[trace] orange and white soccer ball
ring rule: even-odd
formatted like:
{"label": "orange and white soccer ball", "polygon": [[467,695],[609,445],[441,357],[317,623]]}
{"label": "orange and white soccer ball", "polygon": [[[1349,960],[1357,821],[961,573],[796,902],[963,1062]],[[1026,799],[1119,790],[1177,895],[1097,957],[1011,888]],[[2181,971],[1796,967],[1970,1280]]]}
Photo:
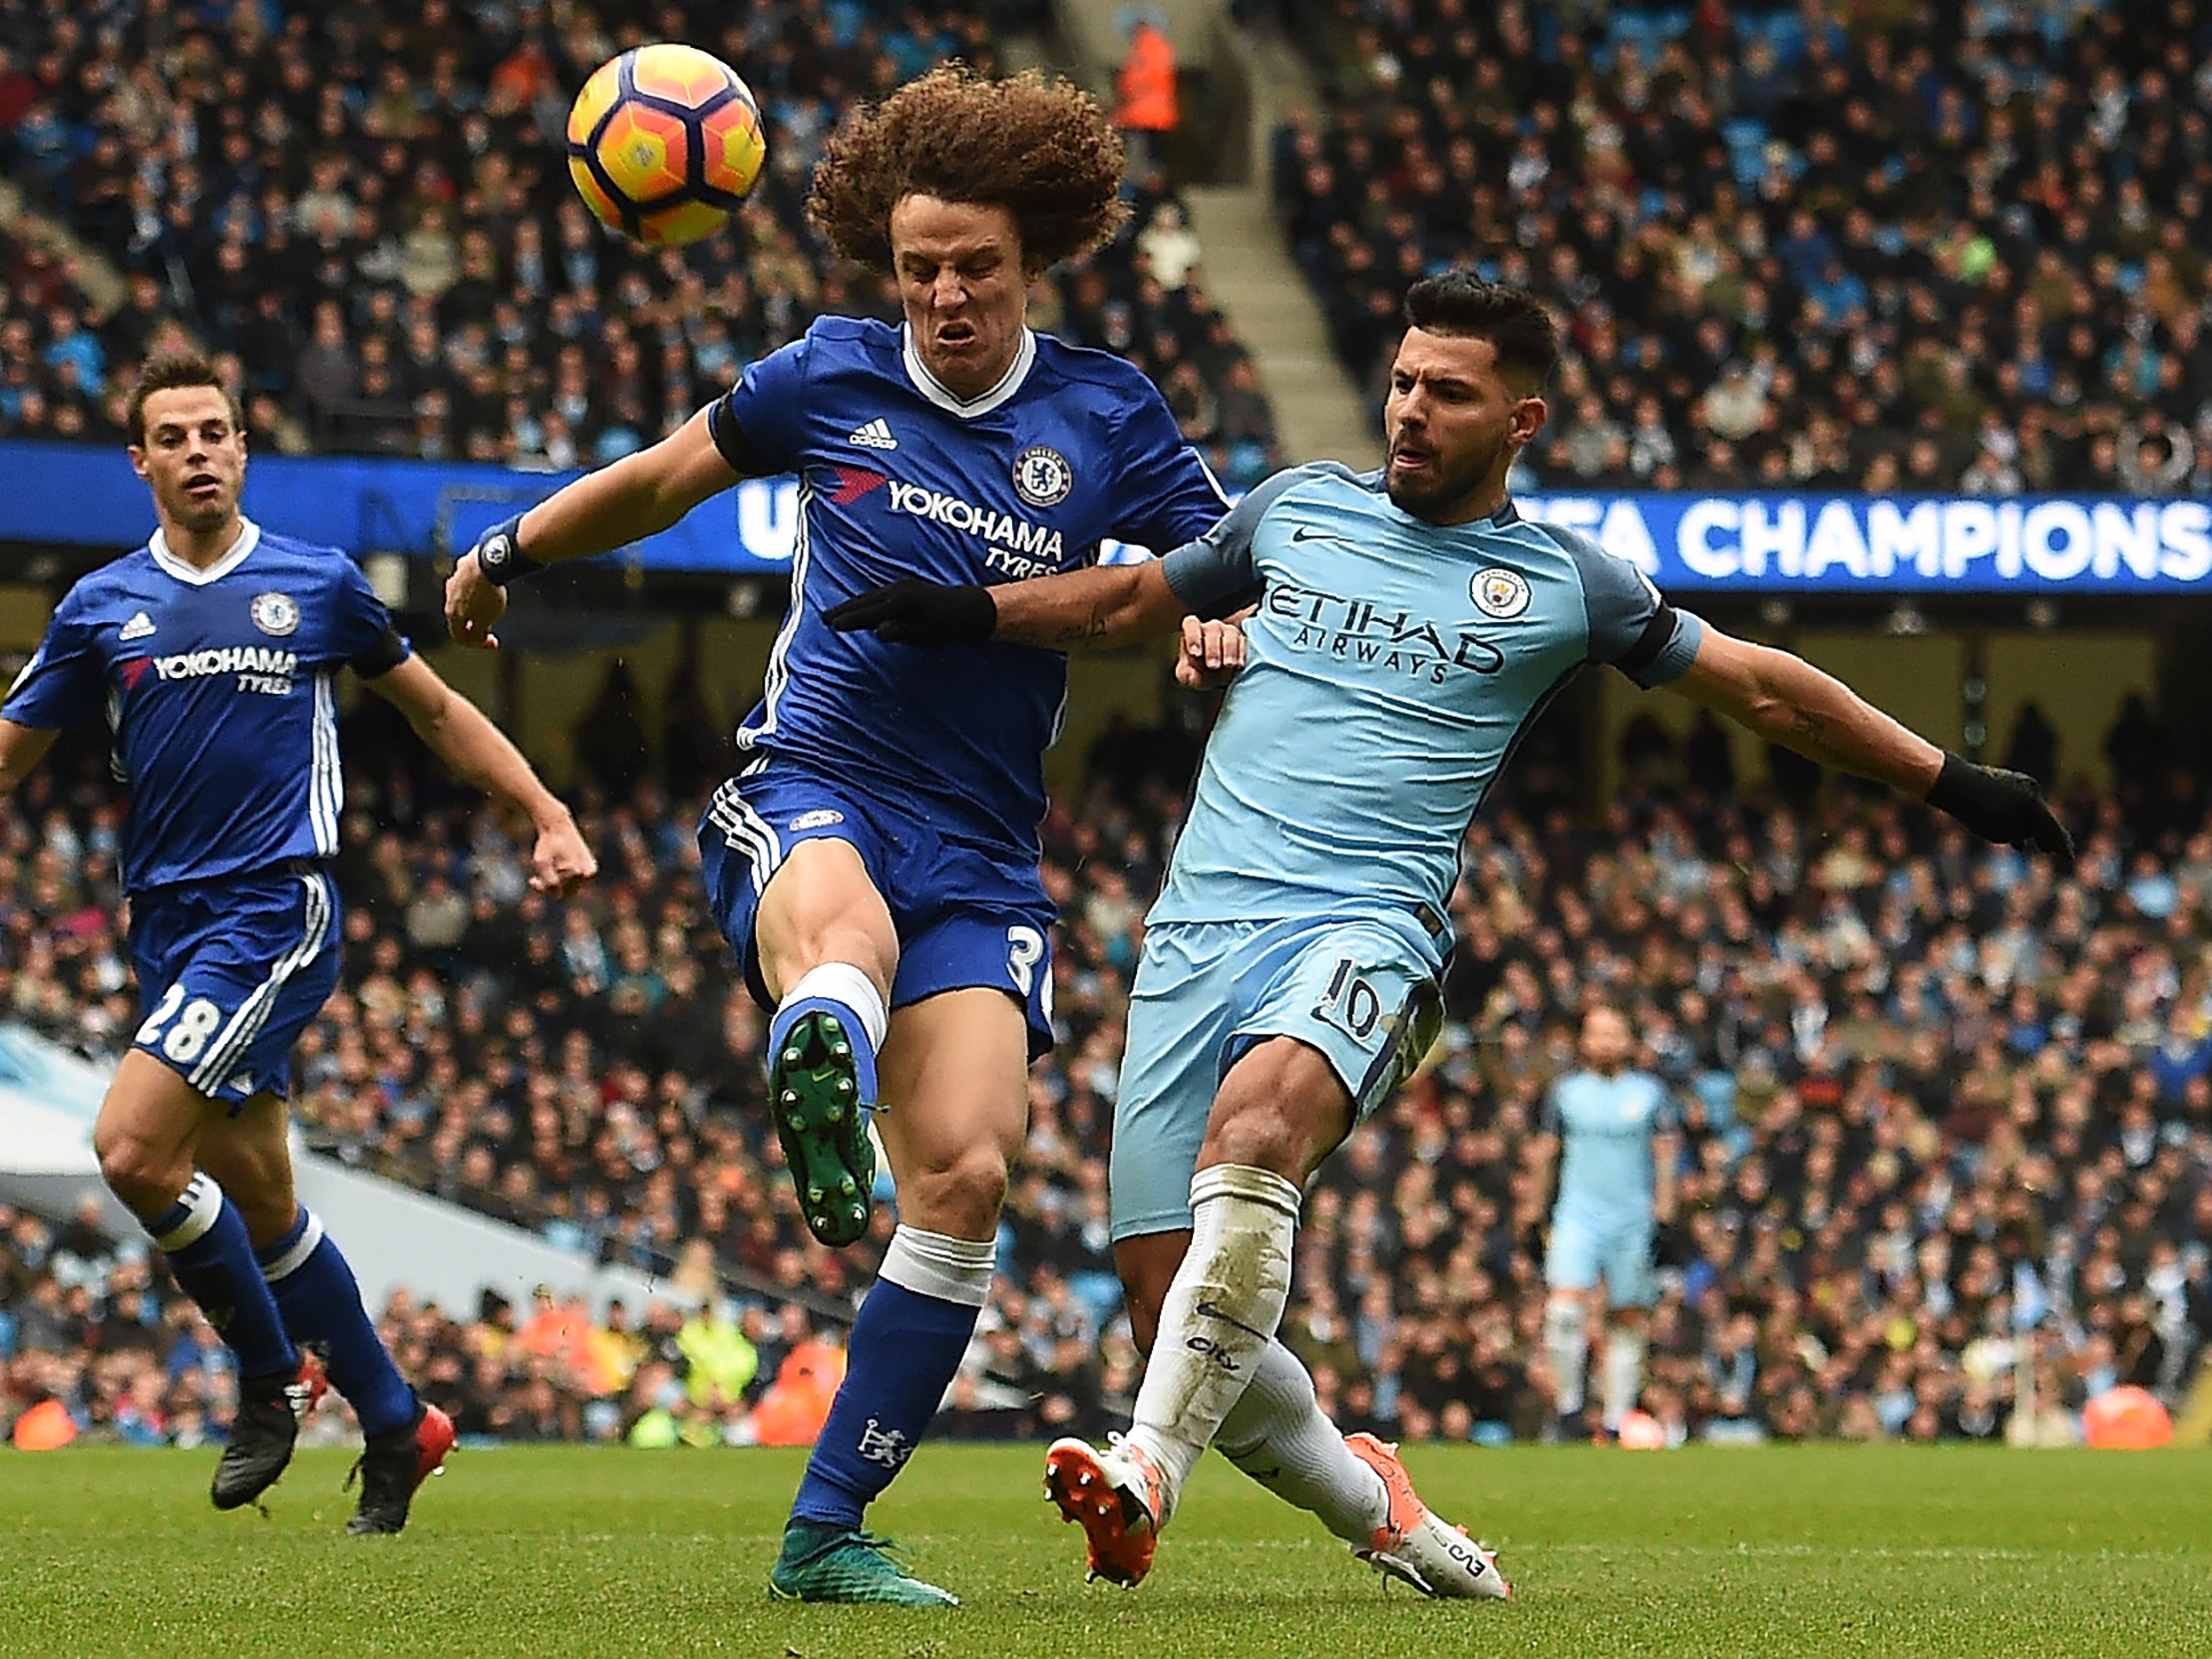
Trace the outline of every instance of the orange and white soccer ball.
{"label": "orange and white soccer ball", "polygon": [[570,174],[587,207],[603,224],[653,246],[679,246],[698,241],[723,225],[755,184],[767,157],[763,122],[754,96],[733,70],[712,55],[686,44],[658,43],[629,50],[594,70],[575,99],[565,129]]}

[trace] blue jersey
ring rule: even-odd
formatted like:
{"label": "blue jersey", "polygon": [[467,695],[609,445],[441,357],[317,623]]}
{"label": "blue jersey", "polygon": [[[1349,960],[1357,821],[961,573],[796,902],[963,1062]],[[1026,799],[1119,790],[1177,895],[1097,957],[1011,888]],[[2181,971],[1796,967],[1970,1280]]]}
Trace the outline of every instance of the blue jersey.
{"label": "blue jersey", "polygon": [[348,663],[374,675],[403,661],[408,649],[358,566],[342,551],[269,534],[247,520],[233,549],[204,571],[173,555],[159,531],[147,545],[90,573],[71,588],[55,611],[42,645],[6,697],[0,716],[29,728],[58,729],[105,714],[112,732],[115,772],[130,794],[122,852],[126,887],[133,892],[271,868],[293,858],[325,858],[336,852],[342,800],[333,676]]}
{"label": "blue jersey", "polygon": [[790,610],[773,646],[761,702],[737,732],[737,746],[753,760],[788,755],[829,776],[917,810],[943,835],[1013,850],[1033,864],[1045,803],[1041,754],[1056,737],[1066,692],[1065,654],[1001,641],[925,651],[827,628],[821,612],[846,598],[906,576],[952,584],[1011,582],[1088,565],[1106,536],[1165,549],[1202,534],[1228,505],[1153,386],[1127,361],[1025,332],[1010,372],[990,393],[962,402],[927,374],[900,327],[832,316],[815,321],[803,338],[755,363],[709,413],[717,446],[740,474],[796,473],[801,485]]}
{"label": "blue jersey", "polygon": [[1179,598],[1203,615],[1259,604],[1245,628],[1249,663],[1235,681],[1207,747],[1195,798],[1152,919],[1207,921],[1344,912],[1413,914],[1434,937],[1458,876],[1460,841],[1492,783],[1549,700],[1585,665],[1610,662],[1647,687],[1677,677],[1695,656],[1703,624],[1668,605],[1636,567],[1573,531],[1520,518],[1509,501],[1495,516],[1456,526],[1430,525],[1393,505],[1375,475],[1320,462],[1274,476],[1250,495],[1204,538],[1168,554],[1163,570]]}
{"label": "blue jersey", "polygon": [[1672,1128],[1671,1109],[1661,1084],[1647,1074],[1628,1070],[1610,1077],[1586,1069],[1557,1080],[1547,1099],[1546,1125],[1562,1139],[1563,1152],[1558,1180],[1557,1211],[1597,1225],[1650,1220],[1655,1202],[1654,1136]]}

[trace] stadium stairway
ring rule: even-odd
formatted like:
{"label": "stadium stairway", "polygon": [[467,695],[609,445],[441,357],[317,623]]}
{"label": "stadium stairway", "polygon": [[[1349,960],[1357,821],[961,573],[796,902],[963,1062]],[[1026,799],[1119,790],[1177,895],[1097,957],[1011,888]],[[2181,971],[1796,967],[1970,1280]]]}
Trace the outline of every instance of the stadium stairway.
{"label": "stadium stairway", "polygon": [[[1303,58],[1271,27],[1239,27],[1222,0],[1174,0],[1145,8],[1162,18],[1185,66],[1211,66],[1214,85],[1234,75],[1246,88],[1247,133],[1215,133],[1216,144],[1242,150],[1243,182],[1182,185],[1201,245],[1203,285],[1252,354],[1261,388],[1270,400],[1285,455],[1292,462],[1333,458],[1364,470],[1381,464],[1378,418],[1330,348],[1322,312],[1290,254],[1272,207],[1267,166],[1273,132],[1292,109],[1320,107],[1320,97]],[[1119,25],[1128,8],[1059,0],[1060,38],[1077,61],[1074,76],[1110,98],[1123,41]],[[1181,116],[1187,127],[1210,120],[1208,109],[1186,105]]]}
{"label": "stadium stairway", "polygon": [[24,242],[50,248],[57,257],[77,260],[77,282],[94,303],[106,307],[118,304],[125,295],[125,279],[101,253],[81,241],[64,226],[31,208],[21,185],[0,174],[0,223],[10,223]]}
{"label": "stadium stairway", "polygon": [[[95,304],[107,309],[118,304],[127,292],[124,276],[99,248],[81,239],[66,225],[29,206],[23,188],[13,180],[0,175],[0,223],[12,224],[22,240],[49,248],[59,257],[74,261],[76,280]],[[278,419],[273,448],[283,454],[304,454],[308,448],[306,436],[287,414]],[[206,343],[182,315],[178,321],[196,346],[205,349]]]}
{"label": "stadium stairway", "polygon": [[1334,458],[1362,470],[1382,464],[1377,422],[1331,350],[1310,290],[1290,258],[1262,186],[1194,186],[1185,191],[1204,252],[1204,284],[1253,355],[1259,383],[1270,401],[1286,457],[1292,462]]}

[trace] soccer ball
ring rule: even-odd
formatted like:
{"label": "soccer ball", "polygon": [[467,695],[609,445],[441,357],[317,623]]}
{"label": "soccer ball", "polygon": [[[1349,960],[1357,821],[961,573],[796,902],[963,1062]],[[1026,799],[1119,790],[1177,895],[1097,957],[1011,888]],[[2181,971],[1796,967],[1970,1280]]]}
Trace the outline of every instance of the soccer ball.
{"label": "soccer ball", "polygon": [[599,66],[577,94],[566,124],[566,147],[570,173],[587,207],[604,224],[653,246],[681,246],[702,239],[725,223],[757,180],[765,160],[765,138],[758,105],[742,80],[720,60],[687,44],[661,43],[635,48]]}

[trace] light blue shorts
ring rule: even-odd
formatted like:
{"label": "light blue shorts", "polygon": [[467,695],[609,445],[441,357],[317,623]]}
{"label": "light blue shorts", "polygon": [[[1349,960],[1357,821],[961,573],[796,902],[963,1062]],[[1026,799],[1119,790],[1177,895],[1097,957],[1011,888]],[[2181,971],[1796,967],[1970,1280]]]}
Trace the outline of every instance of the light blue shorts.
{"label": "light blue shorts", "polygon": [[1442,1024],[1437,952],[1410,915],[1404,918],[1301,917],[1266,922],[1163,922],[1149,926],[1132,991],[1110,1160],[1111,1227],[1114,1239],[1190,1227],[1189,1189],[1216,1092],[1231,1067],[1260,1039],[1293,1037],[1325,1056],[1362,1118],[1387,1099],[1422,1060]]}
{"label": "light blue shorts", "polygon": [[1545,1264],[1545,1279],[1550,1288],[1589,1292],[1603,1279],[1610,1307],[1649,1308],[1658,1300],[1654,1268],[1655,1223],[1650,1216],[1603,1223],[1579,1214],[1555,1213]]}

